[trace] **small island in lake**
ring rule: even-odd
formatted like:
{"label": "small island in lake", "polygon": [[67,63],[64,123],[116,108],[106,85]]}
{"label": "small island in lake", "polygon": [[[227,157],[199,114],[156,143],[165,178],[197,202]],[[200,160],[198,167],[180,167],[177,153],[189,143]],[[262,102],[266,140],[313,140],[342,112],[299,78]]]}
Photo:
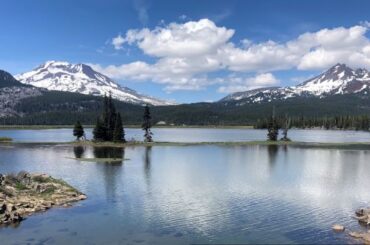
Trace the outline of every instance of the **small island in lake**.
{"label": "small island in lake", "polygon": [[41,212],[56,206],[68,207],[71,203],[88,198],[82,193],[62,180],[57,179],[45,174],[33,174],[22,171],[17,174],[8,174],[6,175],[0,174],[0,225],[7,225],[16,224],[23,220],[28,216],[36,212]]}

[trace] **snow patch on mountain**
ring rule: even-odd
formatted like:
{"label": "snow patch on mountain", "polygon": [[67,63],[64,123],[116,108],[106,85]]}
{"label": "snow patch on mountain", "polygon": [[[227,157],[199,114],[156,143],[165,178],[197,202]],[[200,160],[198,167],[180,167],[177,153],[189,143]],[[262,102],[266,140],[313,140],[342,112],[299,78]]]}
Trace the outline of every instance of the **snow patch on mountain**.
{"label": "snow patch on mountain", "polygon": [[370,89],[370,72],[365,69],[360,69],[354,70],[343,64],[337,64],[325,72],[296,86],[286,87],[281,87],[263,88],[242,92],[232,93],[219,101],[222,102],[243,101],[239,104],[268,102],[279,99],[283,100],[294,97],[305,96],[314,96],[322,98],[331,95],[357,93],[364,92],[365,95]]}
{"label": "snow patch on mountain", "polygon": [[103,96],[111,93],[113,98],[126,102],[137,104],[166,105],[170,105],[174,103],[144,95],[126,87],[122,87],[108,77],[94,70],[90,66],[83,64],[71,64],[67,62],[59,61],[48,61],[31,71],[21,74],[15,76],[16,79],[23,83],[50,90],[73,92],[90,95]]}

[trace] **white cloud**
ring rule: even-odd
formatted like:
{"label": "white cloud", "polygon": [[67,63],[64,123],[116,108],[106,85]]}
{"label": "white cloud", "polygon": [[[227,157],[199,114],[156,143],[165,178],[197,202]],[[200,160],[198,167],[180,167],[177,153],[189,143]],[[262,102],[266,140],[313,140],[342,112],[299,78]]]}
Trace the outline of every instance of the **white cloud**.
{"label": "white cloud", "polygon": [[127,31],[125,39],[121,44],[121,47],[125,42],[131,45],[136,44],[145,54],[156,57],[189,57],[200,56],[214,53],[232,37],[235,31],[224,27],[218,27],[211,21],[207,19],[202,19],[196,22],[190,21],[182,24],[172,23],[164,27],[158,27],[153,30],[150,30],[146,28],[139,30],[131,30]]}
{"label": "white cloud", "polygon": [[364,49],[370,45],[369,39],[365,35],[367,28],[363,26],[355,26],[350,28],[341,27],[332,29],[323,29],[317,32],[311,33],[304,33],[297,38],[284,43],[277,43],[271,40],[266,42],[259,43],[243,42],[248,44],[242,48],[236,48],[233,44],[229,44],[222,49],[225,64],[230,70],[237,71],[265,71],[284,70],[293,68],[297,68],[303,70],[318,70],[327,68],[339,62],[353,66],[370,67],[370,56],[365,53]]}
{"label": "white cloud", "polygon": [[265,87],[269,87],[278,85],[281,82],[276,78],[275,78],[273,74],[269,73],[264,73],[260,74],[255,75],[257,76],[245,78],[237,77],[231,77],[228,79],[226,79],[228,85],[219,87],[218,92],[223,93],[232,93],[236,92],[243,91],[260,88]]}
{"label": "white cloud", "polygon": [[[355,68],[359,67],[370,68],[370,40],[365,36],[368,29],[368,23],[347,28],[341,27],[304,33],[293,39],[283,43],[270,40],[256,43],[247,38],[237,42],[241,45],[235,45],[231,40],[235,32],[233,29],[218,26],[212,21],[208,19],[202,19],[198,21],[190,21],[183,23],[172,23],[152,29],[147,28],[128,30],[124,36],[119,35],[111,41],[115,49],[121,49],[125,45],[135,45],[146,55],[154,58],[154,62],[150,63],[139,61],[121,65],[103,67],[95,65],[99,71],[117,79],[124,79],[148,81],[164,84],[166,91],[183,90],[199,90],[216,83],[223,83],[219,91],[233,91],[275,85],[279,82],[271,73],[273,71],[294,69],[305,70],[322,70],[339,62],[344,63]],[[242,81],[233,83],[233,79],[208,79],[208,74],[217,71],[235,72]],[[243,79],[243,72],[252,72],[258,74],[253,78]]]}
{"label": "white cloud", "polygon": [[171,92],[177,90],[200,90],[205,88],[210,85],[222,82],[220,79],[210,79],[205,75],[196,75],[208,71],[218,70],[218,64],[213,63],[211,60],[195,60],[192,64],[188,59],[168,58],[166,59],[161,59],[158,63],[150,64],[140,61],[130,63],[118,66],[114,66],[112,65],[105,67],[95,64],[89,64],[96,70],[104,74],[108,74],[111,78],[118,79],[127,79],[139,81],[150,81],[165,85],[164,90],[167,92]]}
{"label": "white cloud", "polygon": [[125,40],[121,35],[120,33],[118,36],[112,39],[112,44],[116,50],[118,50],[122,49],[122,45],[124,44]]}

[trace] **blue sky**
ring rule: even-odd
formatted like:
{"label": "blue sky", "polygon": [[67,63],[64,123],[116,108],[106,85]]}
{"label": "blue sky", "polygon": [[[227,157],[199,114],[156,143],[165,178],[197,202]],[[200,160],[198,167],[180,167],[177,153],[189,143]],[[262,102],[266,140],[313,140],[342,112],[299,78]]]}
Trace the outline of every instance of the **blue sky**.
{"label": "blue sky", "polygon": [[48,60],[60,60],[75,63],[88,63],[123,85],[143,93],[166,99],[173,99],[179,102],[216,101],[231,92],[266,86],[282,86],[293,85],[339,62],[346,63],[355,68],[359,67],[370,68],[369,18],[370,1],[260,1],[241,1],[189,0],[179,1],[141,0],[117,1],[113,0],[95,1],[2,0],[0,20],[1,29],[0,38],[0,68],[15,74],[28,71]]}

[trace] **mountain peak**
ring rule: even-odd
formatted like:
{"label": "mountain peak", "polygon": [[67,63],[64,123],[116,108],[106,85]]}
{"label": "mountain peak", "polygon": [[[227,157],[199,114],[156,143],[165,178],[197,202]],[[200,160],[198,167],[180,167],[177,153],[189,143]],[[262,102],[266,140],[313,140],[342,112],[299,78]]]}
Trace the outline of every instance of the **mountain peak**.
{"label": "mountain peak", "polygon": [[345,64],[338,63],[321,74],[302,83],[296,86],[275,89],[265,88],[264,91],[257,91],[258,93],[251,91],[240,92],[229,95],[222,99],[220,101],[233,100],[247,100],[253,103],[263,101],[270,101],[280,99],[284,99],[301,96],[311,96],[324,97],[329,95],[340,94],[358,93],[362,92],[366,93],[370,92],[370,73],[365,69],[361,68],[354,70]]}
{"label": "mountain peak", "polygon": [[141,104],[163,105],[174,104],[169,102],[147,96],[140,94],[133,90],[121,86],[106,76],[96,71],[91,67],[85,64],[80,63],[78,64],[73,64],[63,61],[58,61],[52,60],[46,62],[33,70],[32,71],[17,75],[16,77],[20,82],[38,87],[44,88],[51,90],[74,92],[91,95],[102,96],[111,93],[113,98],[130,103]]}
{"label": "mountain peak", "polygon": [[53,67],[60,66],[71,66],[71,64],[65,61],[58,61],[54,60],[51,60],[47,61],[38,67],[48,68],[46,67],[55,66]]}
{"label": "mountain peak", "polygon": [[352,69],[345,64],[337,63],[337,64],[327,70],[324,74],[329,74],[336,75],[343,74],[342,77],[345,76],[349,76],[353,75],[354,72],[353,69]]}

